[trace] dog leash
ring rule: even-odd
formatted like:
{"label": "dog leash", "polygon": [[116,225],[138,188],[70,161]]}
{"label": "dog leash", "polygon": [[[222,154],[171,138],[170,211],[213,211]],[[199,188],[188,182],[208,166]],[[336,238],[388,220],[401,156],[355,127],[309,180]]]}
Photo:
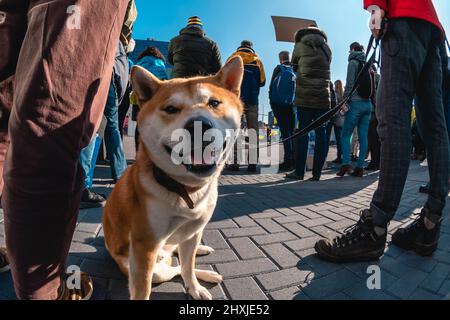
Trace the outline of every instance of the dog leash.
{"label": "dog leash", "polygon": [[[278,142],[269,144],[260,148],[268,148],[274,145],[284,144],[283,143],[294,139],[301,136],[304,136],[317,129],[329,121],[341,110],[344,105],[348,103],[353,95],[359,87],[363,76],[375,63],[379,64],[376,58],[377,54],[377,50],[383,35],[382,35],[376,40],[373,35],[370,38],[368,47],[367,51],[368,55],[373,48],[373,53],[364,65],[357,77],[354,85],[348,96],[336,106],[323,115],[305,128],[297,132],[293,135],[289,137]],[[381,30],[385,30],[383,25]]]}

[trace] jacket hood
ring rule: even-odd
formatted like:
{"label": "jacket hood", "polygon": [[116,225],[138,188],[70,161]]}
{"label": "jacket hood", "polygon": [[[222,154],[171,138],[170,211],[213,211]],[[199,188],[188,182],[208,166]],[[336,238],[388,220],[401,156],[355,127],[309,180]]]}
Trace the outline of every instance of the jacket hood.
{"label": "jacket hood", "polygon": [[323,31],[318,28],[314,27],[310,27],[305,29],[301,29],[296,33],[295,37],[295,41],[296,43],[301,42],[314,42],[311,44],[315,45],[319,45],[325,41],[326,42],[328,41],[327,36]]}
{"label": "jacket hood", "polygon": [[240,48],[233,54],[233,56],[237,55],[241,57],[243,60],[244,64],[250,64],[256,62],[259,58],[257,54],[253,52],[245,50],[245,51]]}
{"label": "jacket hood", "polygon": [[199,37],[205,37],[205,35],[206,35],[204,30],[200,28],[192,26],[187,26],[189,27],[186,27],[180,31],[180,35],[191,35]]}
{"label": "jacket hood", "polygon": [[365,62],[366,58],[366,56],[364,52],[360,52],[354,51],[356,52],[351,52],[349,56],[349,61],[353,60],[357,60],[363,62]]}

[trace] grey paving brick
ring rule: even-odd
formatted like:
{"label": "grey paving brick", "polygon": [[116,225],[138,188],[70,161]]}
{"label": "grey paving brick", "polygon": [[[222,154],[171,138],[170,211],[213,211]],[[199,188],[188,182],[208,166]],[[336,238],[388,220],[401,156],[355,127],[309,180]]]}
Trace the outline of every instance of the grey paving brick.
{"label": "grey paving brick", "polygon": [[320,226],[312,227],[311,230],[313,231],[324,238],[328,239],[332,239],[341,234],[333,230],[322,225]]}
{"label": "grey paving brick", "polygon": [[249,227],[253,227],[258,226],[258,225],[254,220],[247,216],[242,216],[232,219],[242,228]]}
{"label": "grey paving brick", "polygon": [[206,230],[213,229],[221,229],[234,228],[238,228],[238,227],[235,222],[231,219],[225,219],[227,220],[214,221],[210,222],[205,228]]}
{"label": "grey paving brick", "polygon": [[234,262],[219,264],[216,265],[218,272],[225,277],[231,278],[232,277],[244,276],[253,275],[265,272],[274,271],[278,269],[269,259],[265,258],[260,259],[250,260]]}
{"label": "grey paving brick", "polygon": [[421,288],[419,288],[415,290],[409,298],[409,300],[420,300],[418,301],[427,300],[443,300],[444,298],[443,296],[435,293],[432,293],[428,291]]}
{"label": "grey paving brick", "polygon": [[286,245],[294,251],[301,251],[312,248],[314,247],[316,242],[322,238],[320,237],[308,237],[310,238],[300,239],[301,240],[288,241],[287,240]]}
{"label": "grey paving brick", "polygon": [[267,297],[252,277],[246,277],[244,278],[232,279],[228,279],[224,280],[223,285],[224,285],[232,300],[267,300]]}
{"label": "grey paving brick", "polygon": [[287,288],[270,292],[270,296],[275,300],[309,300],[311,299],[298,288],[300,287],[290,287],[288,288]]}
{"label": "grey paving brick", "polygon": [[245,238],[233,238],[229,240],[232,246],[238,254],[242,259],[251,259],[265,257],[264,253],[247,237],[243,237]]}
{"label": "grey paving brick", "polygon": [[402,299],[408,299],[417,288],[424,280],[428,274],[422,271],[415,270],[406,273],[398,280],[391,285],[387,288],[387,292],[388,292]]}
{"label": "grey paving brick", "polygon": [[113,260],[106,260],[101,262],[100,264],[98,260],[84,259],[81,265],[81,270],[88,273],[89,275],[94,277],[110,279],[125,280],[125,276],[122,274]]}
{"label": "grey paving brick", "polygon": [[307,220],[309,218],[307,218],[302,215],[298,214],[297,215],[287,216],[276,218],[274,218],[275,221],[283,225],[286,224],[298,222]]}
{"label": "grey paving brick", "polygon": [[444,282],[450,274],[450,265],[442,264],[443,263],[438,263],[435,267],[428,275],[425,279],[420,285],[420,287],[424,288],[432,292],[438,292]]}
{"label": "grey paving brick", "polygon": [[268,219],[272,218],[283,217],[283,214],[273,209],[268,209],[270,210],[265,210],[261,212],[253,213],[249,215],[252,219]]}
{"label": "grey paving brick", "polygon": [[313,236],[315,236],[317,235],[313,232],[297,223],[289,223],[284,225],[286,229],[287,229],[296,235],[300,238],[305,238]]}
{"label": "grey paving brick", "polygon": [[410,252],[405,252],[404,254],[397,258],[397,262],[403,263],[413,268],[421,270],[425,272],[430,272],[434,269],[438,262],[431,258],[418,256],[417,254]]}
{"label": "grey paving brick", "polygon": [[80,223],[77,224],[76,229],[77,231],[81,231],[83,232],[96,234],[99,230],[101,228],[101,224],[99,223],[80,222]]}
{"label": "grey paving brick", "polygon": [[287,268],[296,266],[299,262],[299,257],[293,253],[284,246],[278,243],[276,244],[262,246],[263,250],[267,253],[269,257],[273,260],[280,266],[283,268]]}
{"label": "grey paving brick", "polygon": [[96,247],[91,245],[78,242],[72,242],[71,246],[70,247],[69,253],[76,256],[93,260],[109,260],[111,259],[109,254],[105,248],[103,247]]}
{"label": "grey paving brick", "polygon": [[276,222],[272,219],[258,219],[256,220],[255,220],[258,224],[264,228],[267,232],[272,233],[277,233],[286,231],[286,229],[282,227],[279,223]]}
{"label": "grey paving brick", "polygon": [[84,244],[89,244],[93,243],[96,235],[95,233],[89,233],[76,230],[74,233],[72,241],[77,242],[86,243]]}
{"label": "grey paving brick", "polygon": [[302,289],[310,298],[315,299],[323,299],[330,296],[343,291],[349,287],[357,282],[359,278],[349,271],[345,270],[341,270],[341,271],[333,273],[324,277],[312,281]]}
{"label": "grey paving brick", "polygon": [[315,219],[307,220],[299,222],[299,223],[305,227],[309,228],[326,224],[333,222],[332,220],[325,218],[319,218]]}
{"label": "grey paving brick", "polygon": [[319,218],[322,216],[317,213],[312,211],[307,208],[303,207],[292,207],[291,209],[297,212],[308,219],[314,219]]}
{"label": "grey paving brick", "polygon": [[270,244],[283,242],[296,239],[298,238],[290,232],[282,232],[284,233],[271,234],[267,235],[255,236],[253,238],[256,243],[260,245]]}
{"label": "grey paving brick", "polygon": [[262,284],[263,288],[269,291],[298,284],[301,284],[306,282],[314,277],[314,273],[310,271],[304,271],[297,268],[291,268],[278,271],[263,274],[256,277],[261,284]]}
{"label": "grey paving brick", "polygon": [[221,249],[228,249],[229,247],[228,243],[225,240],[220,231],[216,230],[204,230],[202,239],[204,244],[209,246],[216,250]]}
{"label": "grey paving brick", "polygon": [[234,252],[230,249],[222,249],[220,250],[216,250],[212,253],[210,255],[199,257],[196,258],[197,263],[200,264],[210,264],[227,262],[236,261],[238,260],[238,258]]}
{"label": "grey paving brick", "polygon": [[257,227],[242,228],[234,229],[224,229],[223,231],[224,235],[228,238],[239,237],[251,236],[258,235],[262,235],[266,234],[266,231],[259,226],[255,226]]}
{"label": "grey paving brick", "polygon": [[450,279],[448,280],[446,280],[441,287],[438,293],[443,296],[444,296],[444,299],[449,300],[450,300]]}
{"label": "grey paving brick", "polygon": [[354,225],[356,223],[352,220],[347,219],[338,221],[325,225],[329,228],[334,230],[338,230],[340,231],[345,229],[349,227]]}

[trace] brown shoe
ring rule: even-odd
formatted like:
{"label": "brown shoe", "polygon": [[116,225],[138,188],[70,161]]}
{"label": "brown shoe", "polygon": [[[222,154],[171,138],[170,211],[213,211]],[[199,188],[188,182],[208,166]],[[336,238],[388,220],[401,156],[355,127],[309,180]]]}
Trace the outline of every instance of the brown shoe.
{"label": "brown shoe", "polygon": [[62,285],[60,291],[62,291],[59,296],[58,300],[64,300],[68,301],[77,300],[88,300],[92,297],[93,291],[93,282],[89,275],[85,273],[81,272],[80,275],[80,288],[69,288],[67,284],[72,284],[71,277],[74,277],[74,274],[64,274],[62,281]]}
{"label": "brown shoe", "polygon": [[7,252],[5,248],[0,248],[0,273],[6,272],[10,270],[10,268],[9,261],[7,256]]}
{"label": "brown shoe", "polygon": [[352,174],[351,175],[355,177],[362,178],[364,175],[364,169],[362,168],[355,168]]}
{"label": "brown shoe", "polygon": [[351,175],[353,172],[352,167],[349,165],[343,165],[340,170],[336,175],[339,177],[343,177],[347,174]]}

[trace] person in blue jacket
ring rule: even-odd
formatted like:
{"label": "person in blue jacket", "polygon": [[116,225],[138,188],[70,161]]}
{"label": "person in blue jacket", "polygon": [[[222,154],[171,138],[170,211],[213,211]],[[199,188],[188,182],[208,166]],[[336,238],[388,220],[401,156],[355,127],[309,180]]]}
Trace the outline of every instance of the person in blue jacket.
{"label": "person in blue jacket", "polygon": [[[166,67],[166,60],[164,56],[159,49],[153,46],[149,46],[139,56],[136,65],[144,68],[151,73],[161,80],[167,80],[168,78]],[[132,120],[136,121],[139,109],[139,108],[133,100],[133,107]],[[136,127],[135,136],[135,143],[136,151],[138,150],[139,142],[139,132],[138,127]]]}

